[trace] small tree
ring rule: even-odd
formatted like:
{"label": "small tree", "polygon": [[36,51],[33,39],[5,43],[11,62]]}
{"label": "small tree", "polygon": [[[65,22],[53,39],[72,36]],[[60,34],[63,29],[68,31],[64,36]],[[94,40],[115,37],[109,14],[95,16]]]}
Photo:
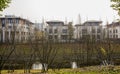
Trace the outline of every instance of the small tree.
{"label": "small tree", "polygon": [[120,16],[120,0],[112,0],[110,1],[114,3],[111,5],[112,8],[117,11],[119,16]]}
{"label": "small tree", "polygon": [[10,0],[0,0],[0,11],[3,11],[6,7],[10,6],[8,4],[12,1]]}

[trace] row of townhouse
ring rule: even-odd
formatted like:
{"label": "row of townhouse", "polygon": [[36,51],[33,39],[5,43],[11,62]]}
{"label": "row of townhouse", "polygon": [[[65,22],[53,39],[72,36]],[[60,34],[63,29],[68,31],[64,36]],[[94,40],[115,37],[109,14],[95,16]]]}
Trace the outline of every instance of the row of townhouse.
{"label": "row of townhouse", "polygon": [[[116,22],[109,24],[108,24],[104,26],[102,25],[102,21],[90,20],[91,21],[87,21],[82,24],[77,24],[73,26],[73,34],[72,39],[75,40],[79,41],[80,40],[87,39],[96,40],[96,41],[105,39],[109,38],[110,39],[120,39],[120,22]],[[46,31],[47,35],[46,33],[48,39],[57,40],[64,41],[69,40],[70,31],[69,24],[68,22],[68,24],[64,24],[64,22],[60,21],[49,21],[45,22],[47,23]]]}
{"label": "row of townhouse", "polygon": [[82,39],[87,38],[92,39],[99,40],[103,39],[103,32],[102,28],[103,30],[102,25],[102,21],[86,21],[85,23],[81,24],[79,24],[75,25],[75,39],[79,40]]}
{"label": "row of townhouse", "polygon": [[43,35],[44,37],[44,38],[55,41],[61,41],[63,42],[71,40],[73,41],[77,40],[77,41],[85,39],[100,40],[102,40],[106,38],[115,39],[120,39],[120,22],[116,22],[109,24],[108,24],[104,27],[103,28],[102,21],[97,21],[93,20],[91,21],[87,21],[82,24],[71,25],[73,24],[70,22],[65,24],[63,21],[56,21],[58,20],[44,22],[42,23],[33,23],[30,21],[26,19],[24,19],[20,17],[13,16],[9,15],[11,16],[0,17],[0,42],[5,42],[13,40],[13,38],[18,42],[22,42],[20,41],[27,42],[30,38],[30,40],[34,40],[36,37],[39,41]]}
{"label": "row of townhouse", "polygon": [[[71,27],[73,27],[73,31],[72,29],[73,32],[70,32],[71,28],[70,28],[70,23],[66,24],[63,23],[65,22],[59,21],[47,21],[46,23],[48,24],[46,28],[47,30],[46,29],[47,37],[48,39],[57,40],[64,41],[68,40],[69,42],[70,36],[71,35],[73,35],[71,39],[74,40],[79,40],[87,37],[91,39],[94,39],[99,40],[103,38],[102,33],[103,35],[102,21],[86,21],[85,23],[81,24],[77,24],[73,26],[72,25]],[[71,34],[72,33],[74,34]]]}
{"label": "row of townhouse", "polygon": [[0,17],[0,42],[6,42],[14,40],[18,42],[22,42],[20,41],[26,42],[29,38],[31,35],[31,39],[34,33],[34,27],[35,27],[33,23],[26,19],[20,18],[22,17],[17,17],[13,15],[7,15],[4,17]]}

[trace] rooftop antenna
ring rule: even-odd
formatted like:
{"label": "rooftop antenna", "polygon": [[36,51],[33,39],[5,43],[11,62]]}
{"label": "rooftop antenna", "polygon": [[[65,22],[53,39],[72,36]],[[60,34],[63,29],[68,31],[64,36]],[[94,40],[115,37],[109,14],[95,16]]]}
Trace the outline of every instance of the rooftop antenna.
{"label": "rooftop antenna", "polygon": [[73,17],[71,21],[72,23],[73,25]]}
{"label": "rooftop antenna", "polygon": [[35,20],[35,23],[37,23],[37,20]]}
{"label": "rooftop antenna", "polygon": [[79,13],[78,18],[78,24],[82,25],[81,24],[81,17]]}
{"label": "rooftop antenna", "polygon": [[29,20],[29,17],[27,15],[26,19]]}
{"label": "rooftop antenna", "polygon": [[42,22],[44,25],[45,20],[44,22],[44,17],[42,17]]}
{"label": "rooftop antenna", "polygon": [[[102,20],[100,16],[98,21],[102,22]],[[100,25],[102,25],[101,23]]]}
{"label": "rooftop antenna", "polygon": [[106,25],[110,25],[109,24],[107,17],[106,18]]}
{"label": "rooftop antenna", "polygon": [[23,14],[21,14],[20,17],[23,18]]}
{"label": "rooftop antenna", "polygon": [[44,22],[46,22],[43,16],[42,18],[42,27],[43,29],[48,25]]}
{"label": "rooftop antenna", "polygon": [[101,17],[99,17],[99,21],[102,21]]}
{"label": "rooftop antenna", "polygon": [[86,21],[88,21],[88,16],[86,16]]}
{"label": "rooftop antenna", "polygon": [[115,22],[115,14],[113,17],[113,22]]}
{"label": "rooftop antenna", "polygon": [[65,17],[65,24],[67,24],[67,17]]}

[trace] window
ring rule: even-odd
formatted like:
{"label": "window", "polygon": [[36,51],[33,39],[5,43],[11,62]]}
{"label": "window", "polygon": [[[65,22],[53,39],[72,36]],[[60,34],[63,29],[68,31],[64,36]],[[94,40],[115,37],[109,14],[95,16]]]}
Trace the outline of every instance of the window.
{"label": "window", "polygon": [[100,35],[97,35],[97,39],[100,39]]}
{"label": "window", "polygon": [[92,29],[92,33],[95,33],[95,29]]}
{"label": "window", "polygon": [[67,39],[67,35],[61,35],[61,39],[66,40]]}
{"label": "window", "polygon": [[113,35],[113,38],[115,38],[115,35]]}
{"label": "window", "polygon": [[47,31],[46,27],[44,30]]}
{"label": "window", "polygon": [[49,35],[49,39],[53,39],[52,35]]}
{"label": "window", "polygon": [[49,33],[52,33],[52,29],[49,29]]}
{"label": "window", "polygon": [[16,19],[16,23],[18,24],[19,23],[19,19]]}
{"label": "window", "polygon": [[8,23],[10,24],[10,19],[8,19]]}
{"label": "window", "polygon": [[2,19],[2,27],[5,27],[5,19]]}
{"label": "window", "polygon": [[2,24],[5,24],[5,19],[2,19]]}
{"label": "window", "polygon": [[116,38],[118,38],[118,35],[116,35]]}
{"label": "window", "polygon": [[8,28],[11,29],[13,27],[9,25]]}
{"label": "window", "polygon": [[113,30],[113,32],[114,34],[116,30]]}
{"label": "window", "polygon": [[110,35],[109,38],[112,38],[114,36]]}
{"label": "window", "polygon": [[11,25],[12,23],[13,25],[13,20],[12,19],[9,20]]}
{"label": "window", "polygon": [[100,33],[102,31],[99,29],[97,29],[97,33]]}
{"label": "window", "polygon": [[82,35],[82,38],[86,38],[88,36],[86,35]]}
{"label": "window", "polygon": [[109,30],[109,33],[111,33],[111,30]]}
{"label": "window", "polygon": [[53,37],[56,39],[58,39],[58,36],[56,35]]}
{"label": "window", "polygon": [[97,37],[94,35],[92,35],[92,38],[95,39]]}
{"label": "window", "polygon": [[2,24],[2,27],[5,27],[5,24]]}
{"label": "window", "polygon": [[82,29],[82,34],[86,34],[87,33],[87,29]]}
{"label": "window", "polygon": [[62,32],[63,33],[67,33],[67,29],[63,29]]}
{"label": "window", "polygon": [[59,31],[56,29],[54,29],[54,33],[57,33]]}

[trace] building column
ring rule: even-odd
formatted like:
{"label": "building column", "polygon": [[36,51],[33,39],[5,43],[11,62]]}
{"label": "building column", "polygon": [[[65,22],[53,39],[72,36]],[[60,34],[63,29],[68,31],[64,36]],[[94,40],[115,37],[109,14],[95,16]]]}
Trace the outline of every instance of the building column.
{"label": "building column", "polygon": [[15,30],[14,29],[12,37],[14,38],[13,41],[17,42],[17,31]]}
{"label": "building column", "polygon": [[52,28],[52,40],[55,40],[54,35],[54,28]]}
{"label": "building column", "polygon": [[2,35],[1,34],[2,32],[0,30],[0,42],[2,42]]}
{"label": "building column", "polygon": [[11,35],[11,31],[9,29],[8,36],[10,42],[11,40],[11,36],[10,38]]}
{"label": "building column", "polygon": [[98,35],[97,30],[99,28],[94,29],[96,30],[95,34],[96,38],[95,36],[96,39],[94,40],[98,40],[97,35]]}
{"label": "building column", "polygon": [[24,42],[28,41],[26,39],[26,32],[24,32],[24,36],[25,40]]}
{"label": "building column", "polygon": [[58,40],[62,40],[62,39],[61,35],[63,34],[58,34]]}
{"label": "building column", "polygon": [[3,27],[2,32],[2,37],[4,43],[5,41],[5,31]]}
{"label": "building column", "polygon": [[19,31],[19,42],[21,42],[21,31]]}

